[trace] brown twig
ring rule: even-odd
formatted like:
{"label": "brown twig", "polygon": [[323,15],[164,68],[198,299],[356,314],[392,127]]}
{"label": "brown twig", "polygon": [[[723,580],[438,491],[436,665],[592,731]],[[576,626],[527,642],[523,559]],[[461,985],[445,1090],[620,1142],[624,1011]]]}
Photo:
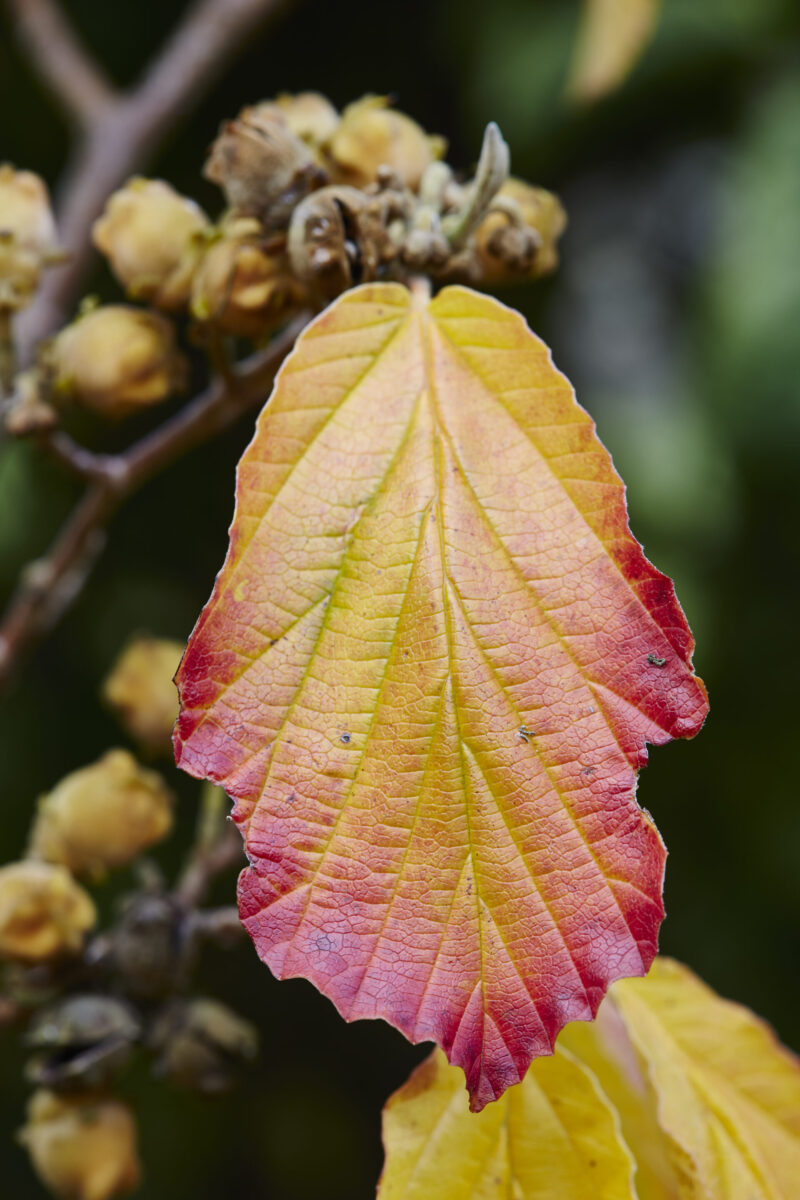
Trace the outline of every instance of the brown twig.
{"label": "brown twig", "polygon": [[16,367],[16,350],[14,336],[12,310],[0,305],[0,409],[5,410],[6,402],[13,390]]}
{"label": "brown twig", "polygon": [[[212,941],[220,945],[232,945],[241,939],[246,932],[236,907],[232,905],[201,910],[191,915],[192,934],[206,941]],[[240,840],[238,857],[242,857],[241,838]]]}
{"label": "brown twig", "polygon": [[81,125],[88,125],[114,96],[112,87],[79,39],[54,0],[8,0],[8,5],[17,27],[19,38],[46,85],[52,90],[66,111]]}
{"label": "brown twig", "polygon": [[198,908],[205,898],[214,877],[235,864],[243,865],[243,845],[241,836],[228,817],[228,801],[223,788],[208,782],[204,784],[194,843],[174,892],[175,897],[182,908],[188,911]]}
{"label": "brown twig", "polygon": [[0,996],[0,1029],[7,1026],[16,1024],[23,1020],[27,1014],[25,1009],[10,997]]}
{"label": "brown twig", "polygon": [[22,657],[62,616],[79,593],[104,544],[106,527],[123,501],[155,475],[191,449],[215,436],[265,397],[275,373],[309,316],[303,313],[265,348],[238,365],[232,380],[215,379],[203,393],[150,434],[119,455],[95,455],[59,432],[43,436],[44,443],[59,461],[87,483],[87,489],[45,557],[29,565],[0,625],[0,690],[6,687]]}
{"label": "brown twig", "polygon": [[237,865],[241,867],[245,865],[242,837],[234,825],[228,821],[216,841],[197,855],[188,866],[179,883],[176,893],[177,900],[188,910],[199,907],[205,897],[214,878],[225,870]]}
{"label": "brown twig", "polygon": [[222,70],[251,31],[285,0],[197,0],[133,89],[125,93],[111,90],[77,41],[53,0],[6,0],[38,69],[80,120],[83,131],[58,192],[56,214],[61,244],[70,248],[70,263],[48,274],[33,305],[22,314],[19,322],[18,343],[21,362],[28,363],[35,343],[64,322],[79,291],[91,254],[90,229],[109,194],[146,161],[176,122]]}

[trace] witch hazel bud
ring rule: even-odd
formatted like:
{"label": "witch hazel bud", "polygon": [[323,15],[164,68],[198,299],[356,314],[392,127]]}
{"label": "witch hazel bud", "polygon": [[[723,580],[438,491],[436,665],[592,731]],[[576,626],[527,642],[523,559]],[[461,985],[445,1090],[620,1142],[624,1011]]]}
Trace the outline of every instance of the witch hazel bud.
{"label": "witch hazel bud", "polygon": [[123,305],[107,305],[92,310],[61,331],[54,340],[48,351],[55,395],[72,401],[110,419],[119,419],[162,402],[185,385],[187,369],[186,361],[176,348],[174,330],[170,321],[158,314]]}
{"label": "witch hazel bud", "polygon": [[184,647],[183,643],[144,635],[133,638],[118,658],[103,686],[103,698],[115,712],[123,726],[145,751],[152,755],[170,751],[172,727],[178,715],[178,694],[173,679],[179,665]]}
{"label": "witch hazel bud", "polygon": [[309,91],[296,94],[281,93],[274,102],[283,114],[291,132],[312,148],[318,150],[328,142],[335,132],[342,118],[330,101],[321,93]]}
{"label": "witch hazel bud", "polygon": [[0,307],[18,309],[26,306],[32,298],[38,285],[42,268],[57,255],[55,224],[46,186],[39,176],[27,171],[19,171],[8,164],[0,164]]}
{"label": "witch hazel bud", "polygon": [[380,168],[390,168],[405,186],[416,190],[428,165],[444,156],[447,144],[441,137],[428,135],[423,128],[405,114],[389,107],[388,97],[369,95],[349,105],[344,111],[341,119],[326,148],[333,164],[333,173],[338,180],[361,188],[377,180]]}
{"label": "witch hazel bud", "polygon": [[65,866],[26,860],[0,866],[0,956],[26,963],[36,963],[80,950],[86,933],[96,922],[96,911],[90,896],[73,878]]}
{"label": "witch hazel bud", "polygon": [[32,830],[30,851],[33,856],[51,863],[61,864],[76,873],[101,874],[110,868],[122,866],[165,837],[172,825],[172,797],[159,773],[141,767],[129,752],[120,749],[110,751],[94,764],[67,775],[52,792],[42,798]]}
{"label": "witch hazel bud", "polygon": [[94,244],[107,258],[116,277],[131,296],[168,310],[176,310],[186,306],[190,295],[192,274],[197,262],[204,233],[211,228],[211,221],[195,202],[182,196],[164,181],[135,177],[109,198],[104,212],[94,225],[92,233]]}
{"label": "witch hazel bud", "polygon": [[52,1194],[65,1200],[108,1200],[128,1193],[138,1185],[141,1173],[137,1150],[137,1135],[135,1119],[129,1107],[120,1101],[100,1095],[63,1096],[43,1089],[34,1093],[28,1105],[26,1126],[18,1132],[18,1139],[27,1150],[36,1173]]}

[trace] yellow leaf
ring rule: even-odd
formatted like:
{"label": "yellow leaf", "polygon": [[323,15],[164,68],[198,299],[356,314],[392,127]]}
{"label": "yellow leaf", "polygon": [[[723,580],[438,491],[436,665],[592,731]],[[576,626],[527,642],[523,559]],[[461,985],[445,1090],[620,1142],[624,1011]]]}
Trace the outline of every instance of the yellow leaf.
{"label": "yellow leaf", "polygon": [[658,1121],[667,1139],[666,1148],[682,1185],[681,1196],[701,1200],[796,1200],[800,1193],[800,1061],[778,1043],[771,1029],[747,1009],[720,998],[685,967],[669,959],[657,959],[646,980],[623,980],[609,992],[609,1001],[618,1011],[650,1077],[657,1104]]}
{"label": "yellow leaf", "polygon": [[612,992],[601,1006],[594,1022],[572,1022],[559,1035],[558,1047],[568,1050],[596,1076],[604,1093],[619,1115],[624,1137],[636,1160],[636,1192],[639,1200],[679,1200],[680,1190],[678,1176],[658,1121],[657,1098],[620,1014],[611,999]]}
{"label": "yellow leaf", "polygon": [[619,1122],[592,1075],[567,1050],[557,1049],[552,1058],[538,1060],[520,1083],[480,1114],[470,1114],[461,1072],[447,1065],[445,1057],[438,1049],[415,1072],[385,1106],[383,1128],[387,1160],[378,1191],[378,1200],[569,1200],[634,1200],[632,1160],[620,1133]]}
{"label": "yellow leaf", "polygon": [[571,68],[567,90],[570,98],[583,102],[592,102],[612,91],[623,82],[635,64],[654,31],[658,16],[660,0],[585,0],[581,27]]}
{"label": "yellow leaf", "polygon": [[[377,1200],[570,1200],[573,1196],[607,1200],[620,1194],[643,1200],[797,1200],[800,1195],[800,1061],[778,1043],[770,1028],[747,1009],[720,998],[681,964],[659,957],[646,978],[617,981],[610,990],[594,1022],[570,1024],[559,1037],[554,1058],[535,1061],[523,1082],[477,1116],[468,1115],[460,1077],[437,1050],[389,1101],[384,1111],[385,1168]],[[630,1152],[635,1162],[635,1186],[621,1168]]]}

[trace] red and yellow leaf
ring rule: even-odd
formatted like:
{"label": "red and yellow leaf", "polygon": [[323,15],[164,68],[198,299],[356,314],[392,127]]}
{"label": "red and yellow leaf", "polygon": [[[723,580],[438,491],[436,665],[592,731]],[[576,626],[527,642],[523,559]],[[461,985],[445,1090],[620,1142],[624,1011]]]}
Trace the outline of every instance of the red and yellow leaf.
{"label": "red and yellow leaf", "polygon": [[251,866],[240,879],[240,912],[261,956],[277,975],[311,978],[347,1018],[384,1017],[415,1041],[436,1040],[464,1071],[476,1110],[523,1077],[533,1057],[549,1053],[563,1023],[592,1016],[611,980],[645,972],[655,953],[665,852],[654,825],[635,803],[636,770],[646,762],[646,745],[696,733],[706,714],[705,691],[690,669],[692,638],[669,581],[649,564],[628,529],[623,486],[572,390],[521,317],[491,298],[452,286],[427,305],[398,284],[366,285],[342,296],[304,332],[282,370],[240,467],[229,555],[178,672],[183,707],[174,742],[181,767],[221,783],[233,798]]}

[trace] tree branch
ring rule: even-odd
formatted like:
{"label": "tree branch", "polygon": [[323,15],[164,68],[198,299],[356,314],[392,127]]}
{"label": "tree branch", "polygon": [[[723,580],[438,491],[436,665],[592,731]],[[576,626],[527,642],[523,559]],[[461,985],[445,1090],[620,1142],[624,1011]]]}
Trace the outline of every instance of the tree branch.
{"label": "tree branch", "polygon": [[191,449],[217,435],[263,399],[282,360],[310,315],[304,313],[263,349],[240,364],[230,379],[216,378],[205,391],[164,424],[124,452],[116,455],[93,454],[59,432],[41,438],[58,460],[87,483],[87,489],[45,557],[29,565],[23,573],[20,585],[0,625],[0,690],[6,688],[25,653],[54,626],[76,599],[105,543],[105,529],[122,503],[148,480]]}
{"label": "tree branch", "polygon": [[[70,249],[70,263],[48,273],[34,303],[19,317],[18,343],[21,362],[28,363],[36,342],[64,323],[77,296],[91,257],[91,227],[110,193],[147,160],[173,126],[224,67],[255,26],[278,8],[285,0],[197,0],[135,88],[125,93],[111,93],[105,85],[105,100],[84,104],[84,135],[75,150],[57,194],[56,216],[61,244]],[[75,110],[76,67],[84,62],[84,54],[52,0],[7,0],[36,62],[62,90],[69,84]],[[48,12],[62,29],[57,37],[42,37],[41,11]],[[73,70],[59,75],[53,60],[59,56],[63,37],[67,44],[66,58]],[[38,31],[35,44],[30,26]]]}
{"label": "tree branch", "polygon": [[91,123],[114,96],[113,88],[76,35],[54,0],[8,0],[8,6],[21,41],[44,83],[52,90],[75,121],[84,126]]}
{"label": "tree branch", "polygon": [[181,907],[188,911],[198,908],[204,900],[215,877],[234,865],[244,865],[243,841],[240,833],[228,817],[229,802],[224,789],[207,781],[203,786],[194,842],[173,894]]}

